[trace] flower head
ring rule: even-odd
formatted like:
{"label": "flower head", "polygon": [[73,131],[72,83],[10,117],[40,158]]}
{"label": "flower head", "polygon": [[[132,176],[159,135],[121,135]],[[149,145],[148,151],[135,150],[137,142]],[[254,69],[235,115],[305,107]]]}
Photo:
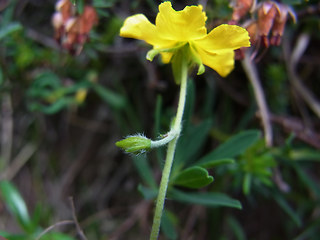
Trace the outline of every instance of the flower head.
{"label": "flower head", "polygon": [[89,33],[93,26],[98,23],[98,17],[96,11],[93,7],[88,5],[84,6],[83,12],[77,15],[75,6],[71,2],[70,0],[58,0],[56,4],[56,11],[52,18],[52,23],[55,30],[55,38],[63,48],[67,49],[71,53],[76,54],[80,54],[84,44],[88,39]]}
{"label": "flower head", "polygon": [[197,64],[199,67],[198,74],[204,73],[204,69],[203,65],[206,65],[218,72],[223,77],[229,74],[232,70],[234,66],[234,50],[243,47],[249,47],[250,43],[248,34],[246,30],[238,26],[224,24],[217,27],[208,33],[205,24],[207,17],[201,5],[195,6],[188,6],[180,11],[175,11],[172,7],[171,2],[166,1],[159,5],[159,13],[157,14],[155,24],[153,24],[142,14],[137,14],[127,18],[124,23],[120,31],[120,36],[125,37],[143,40],[153,46],[153,50],[149,51],[147,57],[151,61],[155,55],[160,54],[164,63],[169,63],[177,52],[183,50],[188,52],[184,55],[189,57],[190,64]]}

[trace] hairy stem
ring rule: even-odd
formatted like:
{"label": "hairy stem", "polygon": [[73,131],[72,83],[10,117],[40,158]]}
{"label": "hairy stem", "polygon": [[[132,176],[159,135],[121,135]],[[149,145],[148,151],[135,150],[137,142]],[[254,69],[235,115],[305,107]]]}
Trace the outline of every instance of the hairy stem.
{"label": "hairy stem", "polygon": [[177,142],[180,134],[181,128],[182,118],[185,104],[187,87],[187,78],[188,66],[186,61],[182,61],[181,68],[181,78],[180,93],[178,107],[176,117],[174,121],[174,125],[170,131],[174,132],[177,135],[169,142],[167,152],[165,163],[163,170],[157,199],[155,212],[150,238],[150,240],[154,240],[158,239],[160,228],[162,214],[163,212],[165,199],[169,181],[170,174],[172,166]]}

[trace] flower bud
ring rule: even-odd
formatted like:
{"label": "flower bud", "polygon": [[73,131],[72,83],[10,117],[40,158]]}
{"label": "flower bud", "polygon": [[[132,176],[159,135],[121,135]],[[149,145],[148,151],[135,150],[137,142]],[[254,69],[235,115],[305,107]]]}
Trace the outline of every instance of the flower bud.
{"label": "flower bud", "polygon": [[258,10],[258,23],[259,35],[261,36],[264,46],[267,47],[269,46],[268,36],[271,29],[273,25],[277,12],[277,10],[274,3],[269,1],[267,2],[263,2],[261,6]]}
{"label": "flower bud", "polygon": [[74,6],[72,4],[69,0],[60,0],[56,3],[56,7],[55,5],[57,11],[61,12],[63,19],[63,21],[66,21],[69,17],[73,15],[75,10],[74,11]]}
{"label": "flower bud", "polygon": [[71,32],[69,31],[76,32],[78,27],[77,26],[77,18],[75,17],[71,17],[66,21],[65,28],[66,32]]}
{"label": "flower bud", "polygon": [[233,2],[232,0],[231,6],[233,9],[232,17],[232,21],[237,22],[249,12],[253,5],[255,5],[255,0],[234,0]]}
{"label": "flower bud", "polygon": [[121,148],[126,152],[136,154],[144,153],[146,151],[150,150],[151,146],[151,140],[143,136],[139,135],[134,135],[136,136],[130,136],[120,141],[116,142],[116,146]]}
{"label": "flower bud", "polygon": [[296,21],[296,18],[294,12],[290,9],[288,5],[277,3],[276,5],[277,11],[278,9],[277,13],[271,32],[272,30],[272,36],[270,40],[270,44],[272,45],[276,45],[276,46],[280,45],[282,36],[285,28],[285,26],[287,19],[288,13],[290,14],[294,22]]}
{"label": "flower bud", "polygon": [[52,17],[52,24],[55,30],[60,29],[63,25],[63,21],[62,14],[59,12],[55,12],[53,16]]}
{"label": "flower bud", "polygon": [[93,26],[94,25],[98,23],[98,17],[95,9],[91,6],[85,6],[83,14],[80,16],[81,20],[81,26],[79,30],[79,33],[82,34],[88,34]]}
{"label": "flower bud", "polygon": [[258,26],[257,21],[254,21],[251,20],[247,21],[244,25],[244,26],[248,32],[248,33],[250,37],[250,41],[252,45],[256,44],[256,43],[258,40]]}

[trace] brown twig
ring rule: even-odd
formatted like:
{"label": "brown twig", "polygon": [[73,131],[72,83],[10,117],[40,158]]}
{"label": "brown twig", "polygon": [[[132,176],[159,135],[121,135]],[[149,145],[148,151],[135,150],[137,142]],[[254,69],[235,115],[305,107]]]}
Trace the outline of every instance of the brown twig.
{"label": "brown twig", "polygon": [[288,71],[289,77],[289,79],[296,91],[306,103],[313,112],[320,118],[320,101],[316,98],[312,92],[303,85],[301,80],[296,71],[296,66],[306,49],[308,45],[310,40],[309,35],[305,34],[301,34],[298,39],[296,44],[291,54],[290,55],[289,44],[285,42],[284,47],[284,53],[286,61],[286,66]]}
{"label": "brown twig", "polygon": [[56,50],[60,50],[61,49],[58,43],[54,39],[53,37],[49,36],[47,36],[33,29],[29,28],[27,30],[26,28],[26,33],[29,38],[45,46],[46,47]]}
{"label": "brown twig", "polygon": [[314,131],[310,128],[305,125],[300,119],[292,117],[288,117],[272,115],[270,120],[276,124],[277,124],[283,128],[285,132],[292,133],[294,133],[297,138],[301,140],[318,149],[320,149],[320,134]]}
{"label": "brown twig", "polygon": [[78,234],[80,239],[83,240],[88,240],[83,231],[84,230],[82,230],[77,218],[76,213],[75,207],[74,204],[73,197],[69,197],[69,200],[72,212],[73,220],[75,221],[73,221],[76,227],[77,231]]}
{"label": "brown twig", "polygon": [[262,119],[262,123],[264,130],[266,145],[268,146],[272,146],[273,144],[273,137],[272,126],[270,120],[269,112],[264,93],[259,78],[256,67],[254,62],[250,60],[250,57],[248,52],[246,52],[245,55],[244,60],[242,60],[242,65],[253,88],[254,93],[260,112],[261,117]]}
{"label": "brown twig", "polygon": [[37,149],[37,147],[32,144],[28,144],[24,146],[19,153],[12,161],[12,162],[2,174],[0,174],[0,180],[3,179],[11,180],[19,171],[26,163],[35,152]]}
{"label": "brown twig", "polygon": [[8,165],[10,160],[11,160],[12,151],[13,125],[13,121],[12,117],[13,113],[12,107],[11,96],[7,93],[3,93],[2,101],[1,116],[0,121],[1,119],[1,154],[3,163],[3,167]]}
{"label": "brown twig", "polygon": [[36,239],[34,240],[40,240],[42,236],[43,236],[53,229],[59,226],[63,225],[74,224],[74,221],[72,220],[63,220],[65,221],[61,221],[54,224],[50,226],[40,233]]}

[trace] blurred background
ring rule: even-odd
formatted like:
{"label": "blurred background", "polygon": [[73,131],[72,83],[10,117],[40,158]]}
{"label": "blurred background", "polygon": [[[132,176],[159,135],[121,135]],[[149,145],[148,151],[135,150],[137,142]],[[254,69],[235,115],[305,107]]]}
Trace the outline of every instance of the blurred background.
{"label": "blurred background", "polygon": [[[176,109],[179,88],[173,80],[170,65],[165,65],[157,58],[151,63],[144,58],[150,47],[141,41],[119,38],[119,30],[125,18],[136,13],[143,13],[154,23],[160,1],[142,0],[77,0],[71,1],[39,0],[0,0],[0,234],[8,239],[51,239],[56,240],[85,239],[148,239],[151,228],[156,187],[160,180],[165,148],[137,156],[125,154],[115,146],[115,142],[130,134],[142,133],[151,138],[156,138],[168,130]],[[265,144],[265,131],[250,74],[243,60],[236,61],[234,70],[225,80],[208,67],[201,77],[191,72],[183,133],[178,148],[177,157],[186,167],[202,159],[213,157],[224,160],[207,170],[214,178],[214,182],[198,190],[192,190],[185,186],[174,187],[187,195],[169,195],[166,204],[166,212],[160,239],[235,239],[288,240],[319,239],[320,233],[320,120],[320,6],[317,0],[286,0],[273,2],[287,7],[298,18],[295,24],[289,13],[280,46],[266,46],[263,41],[268,37],[255,32],[257,41],[249,51],[252,57],[251,69],[255,69],[269,110],[269,120],[273,132],[272,143]],[[222,23],[230,23],[237,3],[224,0],[196,1],[171,1],[176,11],[192,4],[202,4],[208,16],[207,25],[208,30]],[[213,204],[202,197],[215,192],[224,193],[222,203]],[[256,11],[245,15],[236,23],[241,25],[250,19],[259,19]]]}

